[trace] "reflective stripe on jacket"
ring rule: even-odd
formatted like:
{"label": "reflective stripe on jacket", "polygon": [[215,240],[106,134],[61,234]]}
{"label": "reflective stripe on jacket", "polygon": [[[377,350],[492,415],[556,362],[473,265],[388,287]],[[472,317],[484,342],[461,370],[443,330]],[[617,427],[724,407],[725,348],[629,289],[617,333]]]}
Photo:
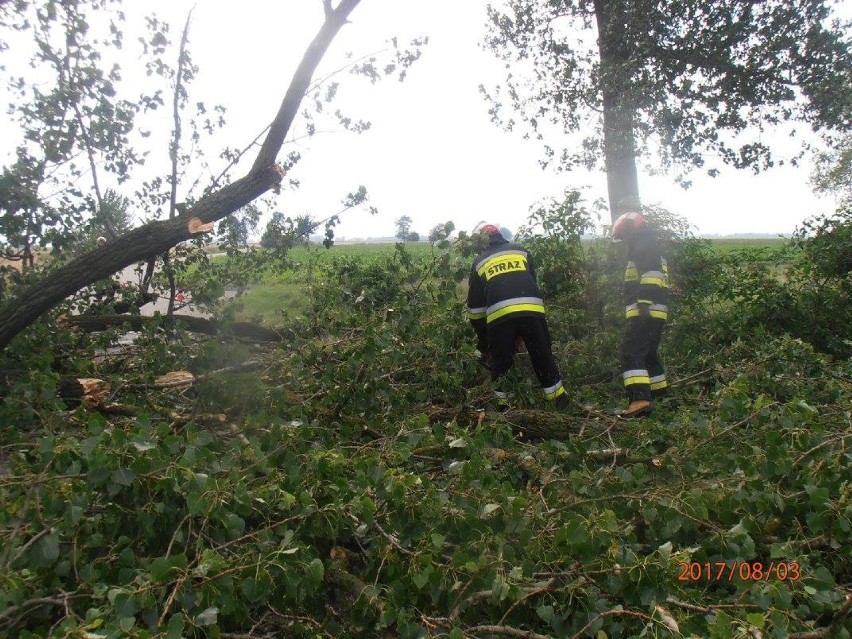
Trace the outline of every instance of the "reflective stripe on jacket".
{"label": "reflective stripe on jacket", "polygon": [[624,278],[625,314],[628,319],[640,316],[640,305],[647,306],[651,317],[664,320],[668,319],[669,281],[669,272],[666,260],[661,254],[653,231],[644,227],[638,231],[635,236],[628,241],[629,257]]}
{"label": "reflective stripe on jacket", "polygon": [[535,271],[529,255],[525,249],[498,236],[492,235],[490,244],[475,260],[470,273],[468,295],[468,318],[472,321],[485,319],[488,324],[510,317],[527,316],[543,316],[545,312],[544,304],[535,280]]}

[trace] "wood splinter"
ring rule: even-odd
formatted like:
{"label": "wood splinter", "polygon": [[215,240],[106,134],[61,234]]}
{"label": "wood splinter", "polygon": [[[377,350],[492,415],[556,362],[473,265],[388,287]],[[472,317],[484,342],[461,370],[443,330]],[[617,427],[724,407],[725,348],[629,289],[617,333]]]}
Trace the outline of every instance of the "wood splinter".
{"label": "wood splinter", "polygon": [[187,371],[174,371],[158,377],[155,379],[155,386],[162,388],[189,386],[196,380],[193,374]]}
{"label": "wood splinter", "polygon": [[75,408],[81,404],[91,407],[96,407],[105,402],[112,388],[109,382],[98,378],[63,378],[59,381],[58,388],[59,394],[69,408]]}
{"label": "wood splinter", "polygon": [[212,222],[208,223],[204,223],[199,217],[194,217],[189,220],[188,225],[188,230],[190,234],[196,234],[208,232],[212,232],[214,229],[214,225]]}
{"label": "wood splinter", "polygon": [[276,163],[273,167],[274,171],[280,176],[278,181],[273,187],[273,191],[276,195],[280,193],[281,183],[286,174],[286,170],[280,163]]}

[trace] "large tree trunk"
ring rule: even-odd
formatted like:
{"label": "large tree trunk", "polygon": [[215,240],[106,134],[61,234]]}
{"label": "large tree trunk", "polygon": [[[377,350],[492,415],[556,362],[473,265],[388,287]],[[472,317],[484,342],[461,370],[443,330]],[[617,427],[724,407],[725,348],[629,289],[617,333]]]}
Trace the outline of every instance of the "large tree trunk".
{"label": "large tree trunk", "polygon": [[610,91],[605,89],[603,93],[604,115],[603,113],[604,129],[605,165],[607,177],[608,197],[612,221],[628,209],[636,211],[640,201],[635,156],[632,111],[618,104],[618,98]]}
{"label": "large tree trunk", "polygon": [[612,0],[595,0],[594,4],[598,33],[603,111],[605,165],[607,176],[608,196],[612,221],[627,209],[636,210],[639,204],[639,197],[634,130],[634,107],[632,97],[632,79],[630,56],[629,17],[623,14],[625,10],[621,4]]}
{"label": "large tree trunk", "polygon": [[173,219],[150,222],[82,256],[47,276],[4,305],[0,312],[0,349],[4,349],[16,335],[69,295],[132,264],[160,254],[192,236],[190,221],[196,219],[205,224],[224,218],[280,184],[283,175],[276,165],[277,156],[317,66],[339,30],[361,0],[342,0],[336,9],[331,9],[330,0],[322,0],[327,9],[325,21],[306,51],[295,73],[260,151],[249,173],[232,183],[204,197],[182,215]]}

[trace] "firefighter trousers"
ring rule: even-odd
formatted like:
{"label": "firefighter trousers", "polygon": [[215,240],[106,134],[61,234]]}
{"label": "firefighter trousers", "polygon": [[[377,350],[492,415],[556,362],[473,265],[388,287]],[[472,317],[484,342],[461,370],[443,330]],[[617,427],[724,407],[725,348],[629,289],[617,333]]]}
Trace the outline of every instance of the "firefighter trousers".
{"label": "firefighter trousers", "polygon": [[621,347],[620,359],[625,390],[629,401],[650,400],[654,397],[665,394],[668,385],[666,379],[664,368],[658,354],[658,350],[665,322],[664,320],[647,316],[641,316],[628,319]]}
{"label": "firefighter trousers", "polygon": [[490,368],[492,382],[502,378],[514,365],[515,346],[516,338],[520,337],[526,346],[535,373],[547,400],[554,400],[565,392],[557,365],[553,356],[551,338],[545,317],[535,317],[525,316],[506,319],[496,324],[490,324],[487,329],[488,333],[488,345],[490,356]]}

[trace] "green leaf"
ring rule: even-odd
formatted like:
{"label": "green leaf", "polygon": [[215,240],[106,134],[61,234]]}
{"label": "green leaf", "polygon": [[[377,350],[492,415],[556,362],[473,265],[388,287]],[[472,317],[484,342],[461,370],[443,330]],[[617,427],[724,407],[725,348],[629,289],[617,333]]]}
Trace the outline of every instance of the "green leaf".
{"label": "green leaf", "polygon": [[296,501],[296,496],[286,491],[282,491],[279,496],[279,504],[282,509],[286,510],[290,508]]}
{"label": "green leaf", "polygon": [[157,446],[149,440],[145,438],[139,437],[134,437],[132,441],[133,446],[140,452],[143,452],[154,449]]}
{"label": "green leaf", "polygon": [[310,579],[315,583],[319,583],[323,580],[325,569],[322,561],[318,558],[314,558],[309,564],[307,573]]}
{"label": "green leaf", "polygon": [[248,577],[243,582],[241,588],[242,593],[250,603],[256,603],[265,598],[269,591],[269,585],[266,579],[257,579],[253,577]]}
{"label": "green leaf", "polygon": [[[811,577],[811,583],[818,587],[819,590],[830,590],[834,588],[836,584],[834,577],[830,571],[824,566],[817,566],[813,571]],[[802,569],[803,575],[804,573],[804,569]]]}
{"label": "green leaf", "polygon": [[818,413],[817,409],[812,406],[810,406],[807,402],[803,400],[798,400],[797,405],[805,411],[811,414],[816,414]]}
{"label": "green leaf", "polygon": [[137,475],[132,469],[117,469],[111,475],[111,480],[114,484],[118,484],[124,486],[130,486]]}
{"label": "green leaf", "polygon": [[170,617],[167,628],[166,639],[182,639],[184,626],[184,620],[182,614],[175,614]]}
{"label": "green leaf", "polygon": [[763,614],[757,613],[751,613],[747,614],[746,618],[749,624],[759,629],[763,629],[765,626],[765,619]]}
{"label": "green leaf", "polygon": [[152,579],[157,582],[166,582],[170,577],[173,570],[178,570],[186,568],[187,564],[186,555],[180,554],[167,557],[159,557],[152,560],[149,566],[149,570],[151,574]]}
{"label": "green leaf", "polygon": [[812,504],[815,506],[822,506],[829,498],[829,490],[824,487],[818,487],[811,484],[805,485],[805,490],[809,496]]}
{"label": "green leaf", "polygon": [[464,465],[468,462],[464,461],[454,461],[449,464],[447,471],[453,474],[457,474],[462,472]]}
{"label": "green leaf", "polygon": [[195,619],[195,623],[200,626],[207,626],[215,624],[217,621],[219,609],[216,607],[209,607],[197,615]]}
{"label": "green leaf", "polygon": [[427,570],[413,576],[412,580],[416,587],[420,590],[425,586],[429,579],[431,573],[427,568]]}
{"label": "green leaf", "polygon": [[213,505],[212,501],[205,493],[194,491],[187,494],[186,499],[188,511],[190,515],[206,515]]}
{"label": "green leaf", "polygon": [[60,554],[59,543],[59,536],[55,534],[49,534],[39,541],[39,551],[40,557],[45,564],[51,564],[57,560]]}
{"label": "green leaf", "polygon": [[495,511],[500,508],[500,505],[495,503],[490,503],[485,505],[484,505],[481,511],[480,516],[481,518],[485,518],[492,514]]}
{"label": "green leaf", "polygon": [[76,526],[81,520],[85,510],[81,507],[72,505],[70,508],[69,513],[72,526]]}
{"label": "green leaf", "polygon": [[544,622],[549,624],[553,622],[554,616],[554,607],[551,605],[542,605],[535,609],[537,614]]}

